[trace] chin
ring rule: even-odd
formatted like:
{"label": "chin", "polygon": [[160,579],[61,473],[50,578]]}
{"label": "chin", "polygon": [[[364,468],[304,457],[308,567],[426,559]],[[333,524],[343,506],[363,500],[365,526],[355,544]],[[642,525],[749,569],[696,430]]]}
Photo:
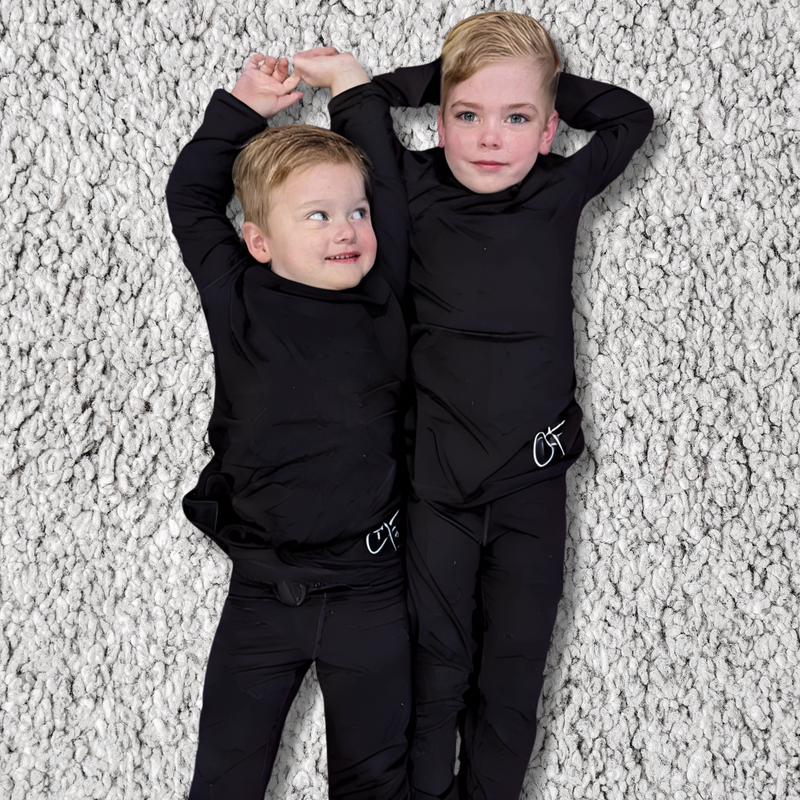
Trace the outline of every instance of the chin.
{"label": "chin", "polygon": [[360,269],[331,277],[329,288],[336,290],[345,290],[355,288],[363,279],[370,269]]}
{"label": "chin", "polygon": [[351,289],[356,287],[360,282],[361,278],[356,279],[345,279],[331,284],[328,288],[332,290],[338,291],[342,291]]}
{"label": "chin", "polygon": [[494,176],[470,176],[465,180],[461,181],[467,188],[476,193],[492,193],[501,191],[513,185],[517,182],[506,177]]}
{"label": "chin", "polygon": [[516,182],[511,180],[506,172],[502,174],[498,172],[492,173],[478,171],[472,164],[466,164],[463,169],[455,170],[451,170],[458,181],[469,190],[478,193],[490,193],[497,192],[512,185]]}

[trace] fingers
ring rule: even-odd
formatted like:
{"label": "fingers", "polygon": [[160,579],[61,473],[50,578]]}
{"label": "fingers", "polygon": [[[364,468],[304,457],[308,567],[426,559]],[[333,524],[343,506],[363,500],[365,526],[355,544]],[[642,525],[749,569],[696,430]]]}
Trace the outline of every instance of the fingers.
{"label": "fingers", "polygon": [[[256,79],[260,82],[261,90],[267,91],[274,96],[279,97],[282,109],[287,107],[303,97],[302,92],[295,92],[296,88],[303,78],[302,60],[319,57],[339,55],[339,51],[335,48],[330,46],[314,48],[294,55],[296,62],[294,71],[289,75],[289,60],[284,57],[277,58],[273,56],[258,53],[251,56],[246,66],[246,70],[257,72],[260,76]],[[319,84],[315,78],[312,85],[316,86],[328,84]],[[312,79],[307,74],[306,82]]]}
{"label": "fingers", "polygon": [[[289,74],[289,61],[286,57],[277,58],[273,56],[260,54],[253,54],[249,60],[245,68],[255,69],[263,74],[272,75],[281,83],[285,82]],[[294,54],[294,58],[312,58],[339,54],[338,50],[331,46],[321,46]]]}
{"label": "fingers", "polygon": [[269,70],[275,80],[282,84],[281,91],[282,94],[288,94],[294,90],[301,80],[301,74],[297,69],[290,75],[288,74],[289,66],[288,59],[283,57],[279,59],[273,59],[273,63],[266,67],[264,71]]}
{"label": "fingers", "polygon": [[[283,82],[284,89],[287,93],[293,91],[301,81],[301,75],[299,70],[295,70],[292,75],[287,77]],[[303,93],[298,93],[301,95]]]}
{"label": "fingers", "polygon": [[247,69],[253,69],[262,75],[271,77],[276,81],[283,85],[283,93],[287,94],[296,88],[300,80],[300,75],[296,72],[289,77],[289,61],[286,57],[277,58],[273,56],[259,54],[255,54],[249,58]]}
{"label": "fingers", "polygon": [[258,70],[259,68],[266,58],[266,56],[259,54],[252,54],[245,65],[244,72]]}
{"label": "fingers", "polygon": [[288,107],[303,97],[303,93],[298,91],[287,95],[277,98],[276,107],[277,105],[277,111],[281,111]]}
{"label": "fingers", "polygon": [[275,66],[277,59],[271,56],[266,56],[262,54],[253,54],[247,62],[245,69],[248,70],[256,70],[265,74],[271,74]]}
{"label": "fingers", "polygon": [[312,57],[330,55],[334,55],[339,52],[335,47],[329,46],[325,46],[311,49],[297,53],[292,57],[296,58],[297,56],[304,57]]}
{"label": "fingers", "polygon": [[287,58],[281,57],[277,62],[273,74],[275,78],[281,82],[285,81],[289,73],[289,63]]}

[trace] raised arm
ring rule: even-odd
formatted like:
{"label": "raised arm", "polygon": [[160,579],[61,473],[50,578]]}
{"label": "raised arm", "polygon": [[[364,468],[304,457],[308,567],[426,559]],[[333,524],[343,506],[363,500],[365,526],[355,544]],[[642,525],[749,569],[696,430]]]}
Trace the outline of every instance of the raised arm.
{"label": "raised arm", "polygon": [[440,90],[441,76],[439,59],[435,61],[425,64],[397,69],[392,72],[372,77],[373,84],[383,92],[392,107],[421,107],[427,104],[440,104]]}
{"label": "raised arm", "polygon": [[636,150],[642,145],[653,125],[653,110],[647,102],[627,90],[608,84],[563,73],[560,77],[555,107],[561,119],[571,127],[597,132],[590,142],[573,156],[574,161],[581,165],[587,172],[585,183],[587,201],[606,187],[623,172]]}
{"label": "raised arm", "polygon": [[376,88],[351,54],[339,53],[332,48],[319,48],[293,56],[295,68],[309,85],[330,87],[332,96],[329,106],[332,130],[348,139],[366,152],[372,162],[371,177],[372,189],[371,216],[379,247],[378,257],[384,276],[398,296],[402,296],[406,286],[409,256],[408,236],[409,216],[405,187],[400,166],[400,148],[394,131],[388,103],[384,94]]}
{"label": "raised arm", "polygon": [[398,297],[402,297],[406,287],[410,254],[408,237],[410,224],[406,190],[400,167],[399,149],[387,101],[381,92],[368,83],[350,89],[332,99],[329,104],[331,129],[347,138],[366,152],[371,161],[372,197],[371,210],[373,225],[379,245],[379,259],[386,268],[386,277]]}
{"label": "raised arm", "polygon": [[200,127],[178,156],[166,188],[166,200],[174,234],[179,244],[184,262],[192,275],[201,294],[246,258],[247,250],[226,215],[226,208],[233,192],[232,167],[241,147],[265,128],[267,119],[303,95],[294,91],[295,80],[270,93],[264,89],[265,76],[284,72],[275,60],[258,55],[251,58],[232,93],[217,89],[212,96]]}

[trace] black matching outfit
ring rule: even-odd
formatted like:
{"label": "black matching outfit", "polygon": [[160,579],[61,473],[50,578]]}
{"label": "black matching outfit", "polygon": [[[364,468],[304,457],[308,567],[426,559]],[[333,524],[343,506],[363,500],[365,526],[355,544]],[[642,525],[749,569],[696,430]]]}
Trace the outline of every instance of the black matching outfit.
{"label": "black matching outfit", "polygon": [[[576,230],[583,205],[622,172],[653,126],[651,106],[624,89],[566,74],[560,80],[556,109],[567,125],[596,132],[590,142],[572,156],[541,155],[523,181],[497,193],[475,194],[455,179],[440,148],[415,153],[395,145],[406,183],[411,219],[410,283],[414,308],[410,358],[417,398],[410,469],[414,497],[409,506],[408,574],[411,614],[416,630],[415,677],[416,732],[410,758],[412,797],[518,798],[535,737],[537,705],[545,660],[561,594],[565,532],[565,472],[582,452],[581,411],[575,400],[571,284]],[[371,85],[397,107],[439,102],[439,68],[437,62],[376,77]],[[455,729],[462,721],[463,762],[458,787],[453,777]]]}
{"label": "black matching outfit", "polygon": [[328,291],[286,280],[252,258],[225,214],[233,189],[231,169],[240,148],[267,125],[263,117],[225,91],[215,91],[199,130],[177,158],[166,192],[173,231],[199,291],[214,352],[216,388],[208,436],[214,455],[183,504],[186,515],[234,560],[231,585],[211,651],[204,689],[197,760],[190,798],[263,798],[285,718],[305,671],[315,659],[326,710],[330,798],[407,798],[406,733],[411,706],[408,626],[399,543],[401,404],[407,357],[407,331],[400,304],[408,273],[407,203],[391,140],[391,122],[386,101],[368,87],[356,87],[330,101],[333,130],[348,117],[348,136],[364,147],[374,164],[372,216],[379,247],[376,264],[356,289]]}
{"label": "black matching outfit", "polygon": [[[232,189],[231,168],[239,147],[266,125],[261,117],[224,91],[215,92],[201,127],[176,162],[167,193],[175,235],[201,295],[214,350],[217,383],[209,436],[215,454],[183,504],[188,517],[234,559],[231,588],[209,658],[192,798],[263,797],[288,707],[310,663],[314,659],[325,700],[331,798],[406,797],[404,734],[409,712],[409,657],[397,540],[399,442],[396,434],[405,368],[405,330],[398,299],[403,293],[410,225],[412,298],[411,361],[416,403],[407,428],[411,436],[408,571],[410,605],[416,634],[416,730],[411,755],[412,797],[517,799],[536,733],[536,708],[562,584],[565,531],[565,472],[583,450],[580,409],[575,401],[571,282],[577,224],[584,204],[620,174],[653,125],[649,104],[621,88],[562,74],[555,108],[568,125],[597,132],[588,145],[570,157],[542,156],[522,182],[492,195],[472,193],[453,177],[441,149],[407,152],[394,137],[387,108],[439,102],[439,62],[386,74],[331,100],[332,127],[367,150],[376,168],[372,214],[379,242],[379,262],[355,290],[331,293],[282,279],[250,257],[224,214]],[[461,724],[463,749],[459,786],[453,778],[455,730]]]}

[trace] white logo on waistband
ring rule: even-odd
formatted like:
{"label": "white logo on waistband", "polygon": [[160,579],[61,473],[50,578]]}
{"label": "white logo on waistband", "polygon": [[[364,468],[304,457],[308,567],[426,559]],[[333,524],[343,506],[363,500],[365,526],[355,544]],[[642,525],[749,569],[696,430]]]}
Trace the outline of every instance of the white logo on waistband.
{"label": "white logo on waistband", "polygon": [[[553,460],[556,450],[556,446],[561,452],[561,456],[566,455],[559,438],[563,433],[556,434],[555,432],[565,424],[564,420],[554,428],[548,427],[546,432],[541,431],[537,433],[533,443],[532,450],[533,458],[537,466],[541,468],[546,466]],[[541,463],[537,455],[537,443],[541,437],[545,445],[549,446],[551,451],[549,457],[544,463]],[[542,448],[544,451],[544,444]]]}
{"label": "white logo on waistband", "polygon": [[[387,523],[383,523],[379,528],[367,534],[366,539],[367,548],[371,554],[378,554],[389,541],[396,551],[399,543],[399,532],[397,528],[394,524],[396,518],[399,514],[399,509]],[[377,548],[373,549],[371,542],[371,537],[373,537]]]}

